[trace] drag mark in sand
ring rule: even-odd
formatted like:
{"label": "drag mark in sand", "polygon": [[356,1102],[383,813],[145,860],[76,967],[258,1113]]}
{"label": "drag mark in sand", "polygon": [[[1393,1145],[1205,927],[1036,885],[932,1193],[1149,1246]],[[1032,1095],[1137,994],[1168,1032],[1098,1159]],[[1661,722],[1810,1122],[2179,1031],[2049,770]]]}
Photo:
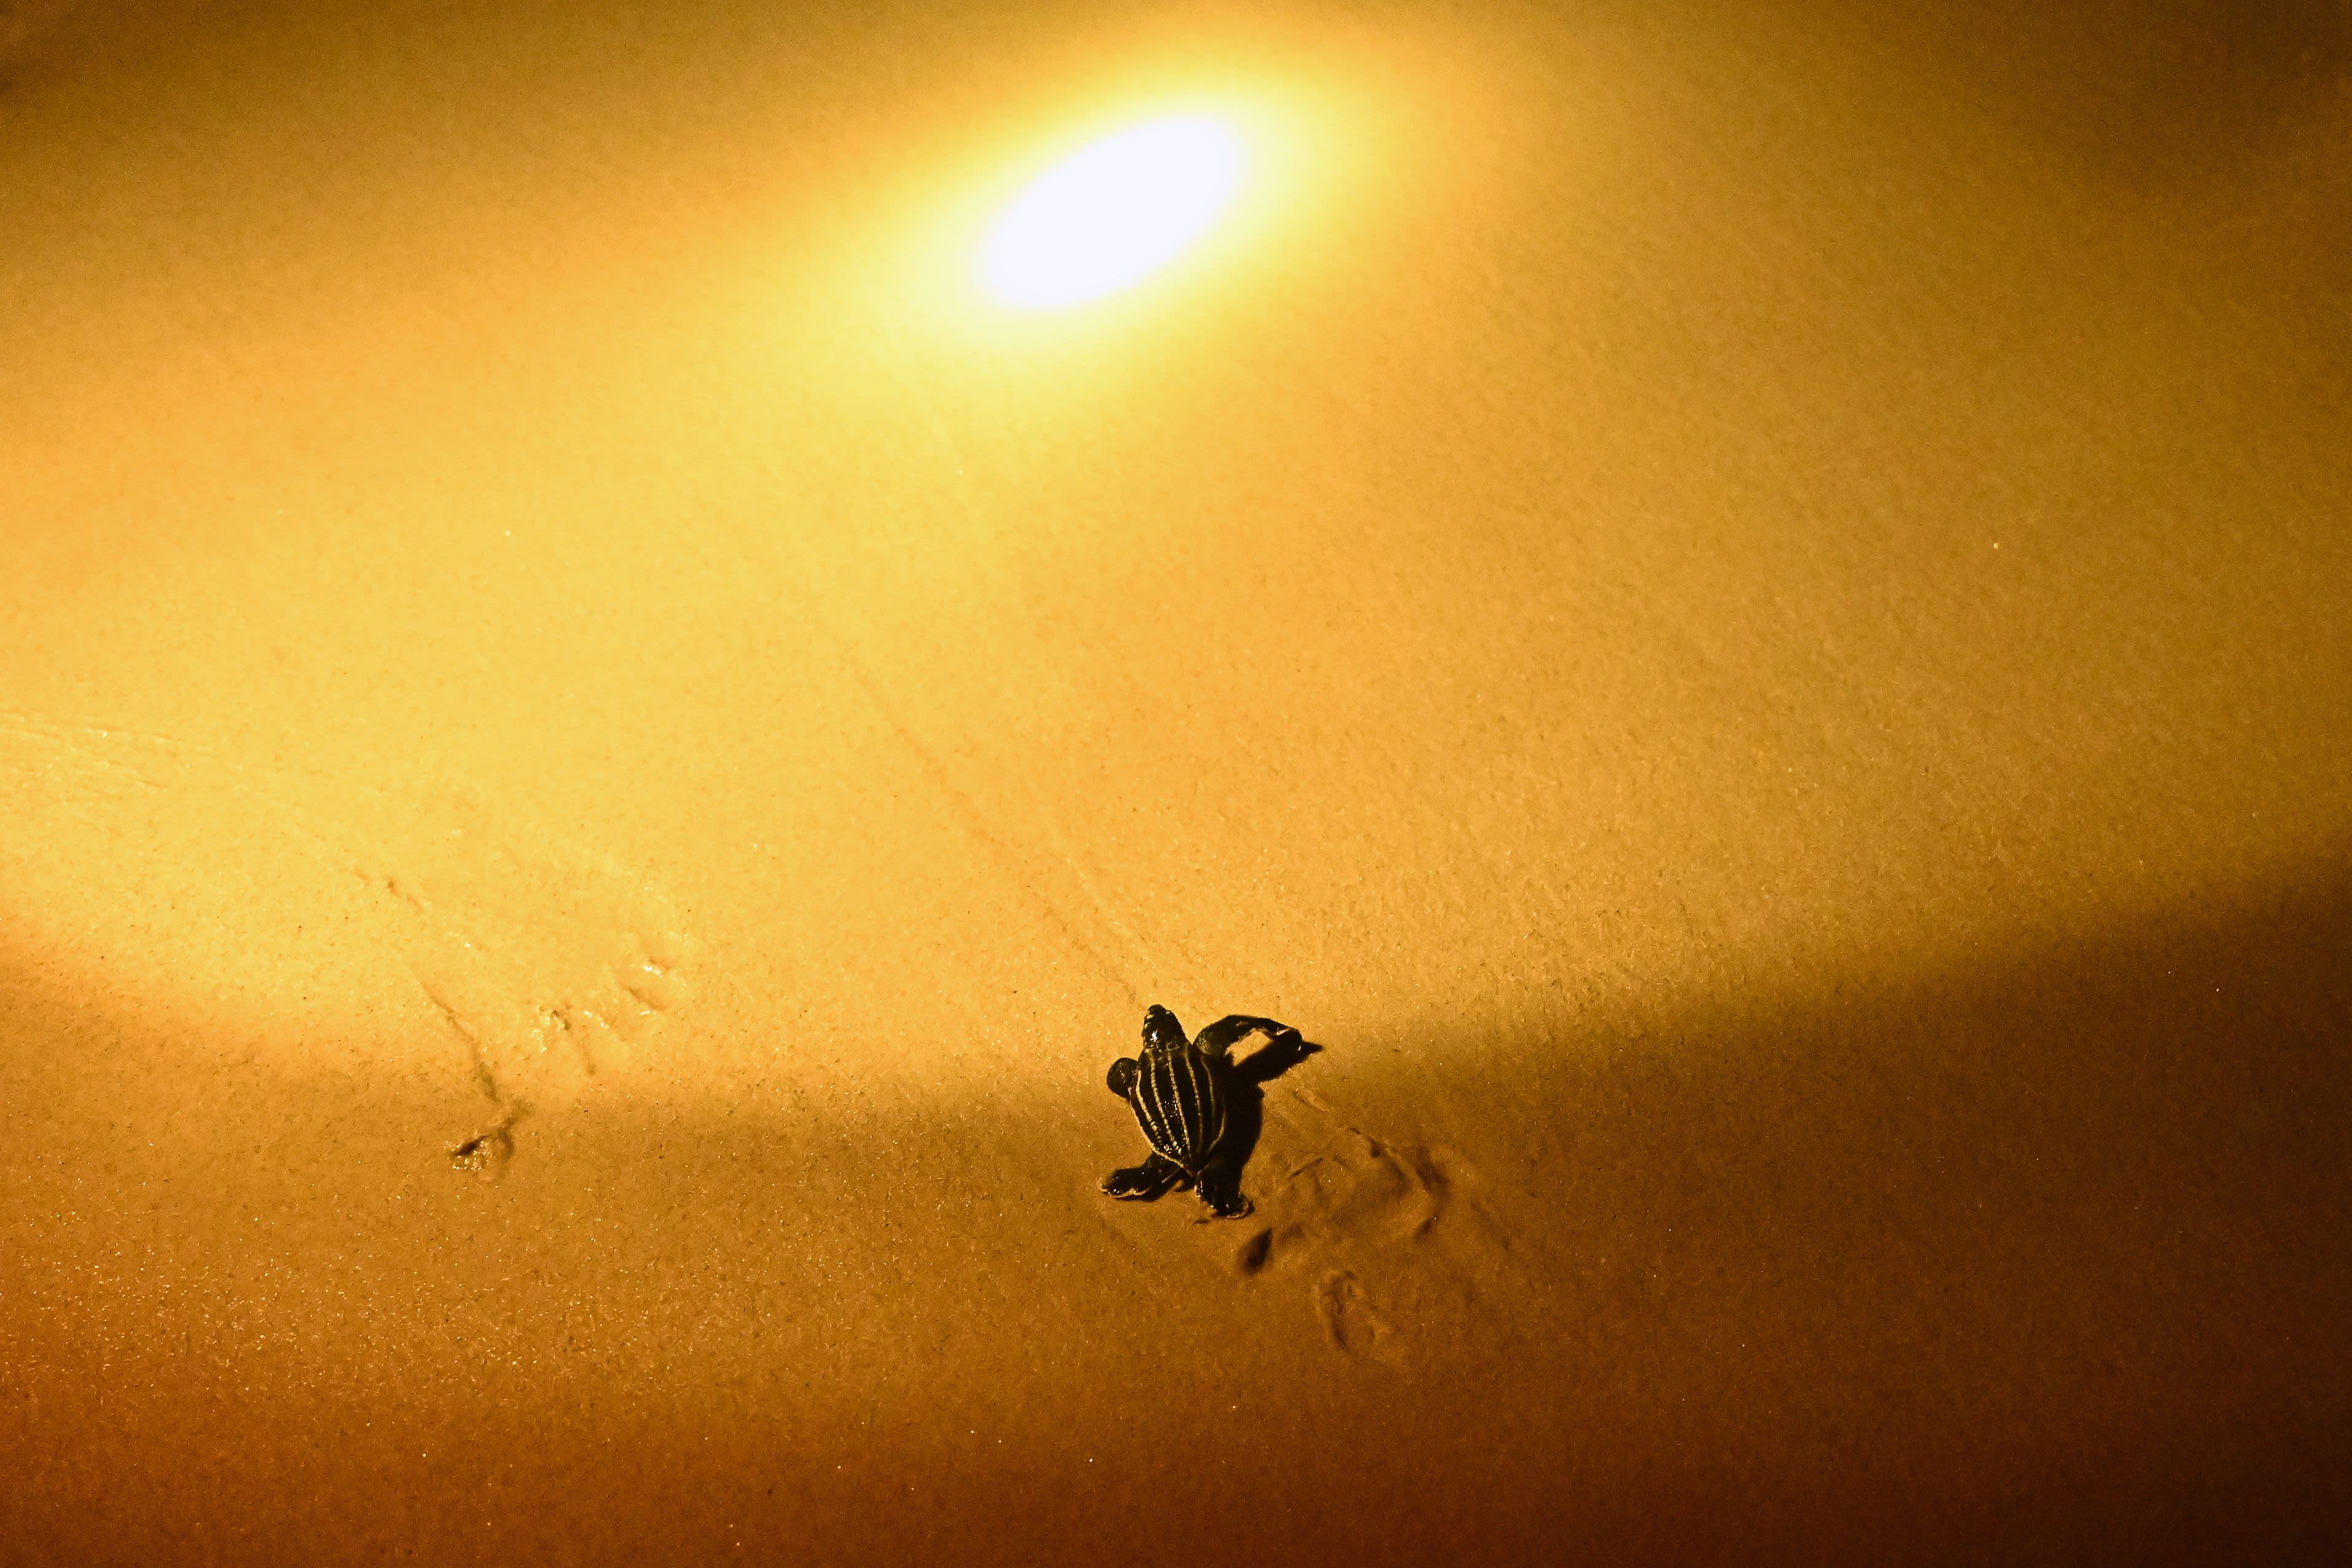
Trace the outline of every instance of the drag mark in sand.
{"label": "drag mark in sand", "polygon": [[22,713],[0,711],[0,770],[14,779],[12,789],[32,795],[67,795],[84,801],[107,798],[127,790],[152,794],[162,787],[134,755],[109,754],[122,748],[108,742],[157,742],[161,738],[95,727],[56,725]]}
{"label": "drag mark in sand", "polygon": [[394,957],[461,1052],[454,1065],[491,1106],[492,1124],[451,1131],[458,1167],[494,1174],[514,1152],[513,1127],[532,1108],[578,1098],[595,1079],[642,1056],[696,992],[703,951],[663,891],[616,858],[543,826],[525,805],[469,784],[427,777],[364,780],[327,769],[255,764],[196,742],[0,711],[0,814],[46,829],[19,837],[75,870],[113,856],[119,875],[147,876],[177,846],[180,875],[217,885],[235,857],[241,886],[259,877],[275,889],[269,903],[239,915],[266,929],[280,904],[322,903],[340,949]]}
{"label": "drag mark in sand", "polygon": [[1392,1328],[1370,1304],[1352,1270],[1334,1269],[1324,1274],[1314,1288],[1313,1300],[1318,1321],[1329,1343],[1342,1354],[1395,1365],[1402,1360],[1402,1348]]}
{"label": "drag mark in sand", "polygon": [[497,1180],[502,1177],[514,1152],[513,1127],[528,1110],[524,1104],[509,1100],[490,1068],[488,1053],[460,1014],[420,974],[417,983],[465,1047],[471,1064],[474,1085],[492,1105],[496,1119],[484,1130],[450,1151],[452,1169]]}
{"label": "drag mark in sand", "polygon": [[1509,1237],[1476,1195],[1480,1175],[1465,1157],[1440,1143],[1396,1143],[1348,1125],[1304,1091],[1295,1090],[1269,1107],[1264,1152],[1280,1173],[1257,1194],[1263,1223],[1233,1252],[1232,1266],[1243,1277],[1305,1276],[1311,1307],[1332,1350],[1349,1358],[1396,1367],[1408,1366],[1437,1344],[1492,1340],[1508,1330],[1504,1299],[1514,1291]]}
{"label": "drag mark in sand", "polygon": [[410,791],[404,802],[406,831],[376,840],[373,853],[352,867],[352,875],[383,896],[384,912],[404,926],[406,959],[420,988],[467,1047],[476,1083],[503,1115],[497,1133],[508,1142],[514,1120],[532,1107],[577,1098],[599,1074],[635,1058],[691,994],[698,946],[659,890],[614,859],[536,828],[522,813],[493,803],[478,788]]}
{"label": "drag mark in sand", "polygon": [[[1069,946],[1119,988],[1134,1008],[1141,1009],[1144,997],[1127,970],[1086,939],[1058,903],[1043,890],[1033,862],[992,828],[971,795],[958,784],[945,763],[903,719],[873,674],[848,642],[820,618],[814,618],[834,642],[854,680],[889,729],[915,758],[923,775],[946,802],[953,817],[1010,875],[1013,881]],[[1102,923],[1117,936],[1126,937],[1075,863],[1064,855],[1059,861],[1071,873]]]}

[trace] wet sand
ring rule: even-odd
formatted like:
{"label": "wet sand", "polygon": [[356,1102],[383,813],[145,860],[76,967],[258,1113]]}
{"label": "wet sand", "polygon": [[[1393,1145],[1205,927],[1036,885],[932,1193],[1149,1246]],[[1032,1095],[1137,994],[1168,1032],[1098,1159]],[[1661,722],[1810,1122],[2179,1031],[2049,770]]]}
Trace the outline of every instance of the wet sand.
{"label": "wet sand", "polygon": [[[0,6],[0,1542],[23,1562],[587,1562],[2305,1561],[2345,1551],[2352,1445],[2352,25],[2339,5],[1948,7],[1895,25],[1842,5],[1554,7],[841,8],[88,4]],[[1071,135],[1171,102],[1230,110],[1259,138],[1259,176],[1229,226],[1165,279],[1053,321],[992,314],[954,287],[988,213]],[[1096,1192],[1143,1143],[1102,1079],[1151,1004],[1285,1018],[1318,1049],[1261,1066],[1244,1221]]]}

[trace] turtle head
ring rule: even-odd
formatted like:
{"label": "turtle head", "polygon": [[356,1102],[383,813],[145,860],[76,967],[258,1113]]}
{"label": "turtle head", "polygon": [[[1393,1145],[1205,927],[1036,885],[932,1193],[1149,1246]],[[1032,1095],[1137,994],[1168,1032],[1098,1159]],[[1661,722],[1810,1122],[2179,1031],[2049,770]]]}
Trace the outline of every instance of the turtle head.
{"label": "turtle head", "polygon": [[1137,1061],[1129,1058],[1122,1058],[1113,1063],[1108,1070],[1107,1081],[1111,1092],[1123,1099],[1128,1098],[1130,1088],[1139,1068]]}
{"label": "turtle head", "polygon": [[1142,1027],[1142,1037],[1147,1050],[1161,1051],[1182,1048],[1190,1042],[1176,1016],[1164,1007],[1155,1005],[1148,1009]]}

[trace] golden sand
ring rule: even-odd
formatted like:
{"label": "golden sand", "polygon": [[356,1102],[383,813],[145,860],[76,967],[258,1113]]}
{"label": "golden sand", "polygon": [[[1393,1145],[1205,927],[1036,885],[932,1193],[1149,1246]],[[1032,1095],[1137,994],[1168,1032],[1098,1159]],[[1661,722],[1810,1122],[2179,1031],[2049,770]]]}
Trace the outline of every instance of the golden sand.
{"label": "golden sand", "polygon": [[[0,3],[0,1558],[30,1562],[1206,1562],[2288,1560],[2346,1546],[2352,1435],[2352,26],[2339,4],[1851,6],[834,6]],[[1207,104],[1259,137],[1251,195],[1182,265],[1087,311],[1016,319],[957,292],[985,219],[1049,153],[1125,114]],[[1151,1004],[1285,1018],[1321,1049],[1265,1083],[1243,1222],[1097,1193],[1144,1144],[1102,1079]]]}

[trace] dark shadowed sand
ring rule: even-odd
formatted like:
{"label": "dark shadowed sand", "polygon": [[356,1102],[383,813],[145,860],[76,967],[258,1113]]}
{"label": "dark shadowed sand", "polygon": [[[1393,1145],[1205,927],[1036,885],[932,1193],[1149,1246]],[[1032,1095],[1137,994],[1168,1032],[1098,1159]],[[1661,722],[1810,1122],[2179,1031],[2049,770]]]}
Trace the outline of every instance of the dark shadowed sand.
{"label": "dark shadowed sand", "polygon": [[[852,5],[0,3],[0,1560],[67,1563],[2312,1562],[2352,1544],[2352,15],[2339,3],[1847,5]],[[1231,113],[1258,156],[1235,216],[1180,268],[1098,308],[1044,321],[991,312],[962,288],[984,220],[1054,149],[1168,104]],[[1102,1078],[1150,1004],[1285,1018],[1319,1050],[1262,1067],[1245,1221],[1097,1193],[1144,1145]]]}

